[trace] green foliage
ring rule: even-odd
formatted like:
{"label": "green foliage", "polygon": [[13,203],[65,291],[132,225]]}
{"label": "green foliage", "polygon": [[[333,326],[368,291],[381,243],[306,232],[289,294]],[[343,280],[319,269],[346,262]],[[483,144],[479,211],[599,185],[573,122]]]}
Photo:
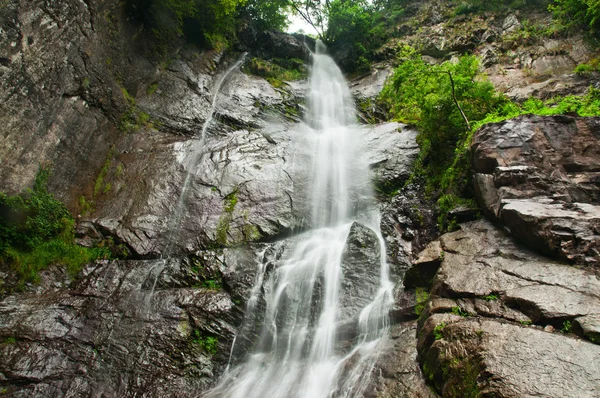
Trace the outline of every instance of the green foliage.
{"label": "green foliage", "polygon": [[567,320],[566,320],[563,322],[563,326],[561,330],[564,333],[571,333],[572,331],[572,325],[571,321]]}
{"label": "green foliage", "polygon": [[484,300],[489,301],[494,301],[499,299],[499,296],[493,293],[483,297]]}
{"label": "green foliage", "polygon": [[288,15],[290,8],[290,2],[287,0],[277,0],[273,1],[259,0],[249,0],[242,9],[240,13],[242,19],[246,19],[256,32],[261,32],[269,29],[284,30],[289,23],[287,14]]}
{"label": "green foliage", "polygon": [[560,22],[564,26],[569,29],[574,30],[583,28],[596,35],[600,34],[600,2],[597,0],[556,0],[548,8],[553,14],[554,18]]}
{"label": "green foliage", "polygon": [[555,20],[548,24],[542,23],[532,23],[526,19],[522,21],[522,26],[507,34],[502,37],[502,41],[513,46],[522,46],[535,44],[537,42],[541,39],[554,37],[560,34],[566,28]]}
{"label": "green foliage", "polygon": [[443,322],[439,324],[434,328],[433,332],[435,339],[435,340],[439,340],[443,338],[443,329],[447,326],[446,323]]}
{"label": "green foliage", "polygon": [[492,84],[479,74],[479,63],[475,56],[464,55],[455,62],[446,62],[439,65],[427,65],[417,51],[405,45],[398,56],[399,65],[381,93],[380,101],[386,105],[396,120],[417,125],[419,132],[417,139],[421,149],[416,165],[414,176],[425,178],[427,193],[437,196],[440,213],[438,223],[442,229],[454,227],[453,222],[447,218],[447,212],[458,206],[476,207],[470,192],[470,146],[473,133],[485,123],[497,122],[523,114],[551,115],[569,113],[576,113],[581,116],[600,115],[600,90],[590,87],[586,95],[555,98],[543,102],[532,98],[521,104],[513,103],[495,90]]}
{"label": "green foliage", "polygon": [[154,127],[149,114],[141,110],[137,106],[136,100],[123,86],[121,89],[123,97],[129,105],[129,107],[121,117],[119,124],[119,129],[125,133],[137,133],[142,127],[147,128],[152,128]]}
{"label": "green foliage", "polygon": [[574,73],[576,73],[584,76],[589,75],[594,72],[599,72],[600,70],[600,58],[595,58],[586,63],[584,63],[578,64],[574,70]]}
{"label": "green foliage", "polygon": [[416,295],[416,301],[415,310],[414,310],[416,315],[419,316],[421,315],[425,307],[427,301],[429,297],[429,295],[428,291],[424,288],[417,288],[415,293]]}
{"label": "green foliage", "polygon": [[222,287],[222,281],[220,280],[210,279],[203,281],[203,287],[204,287],[211,290],[220,290]]}
{"label": "green foliage", "polygon": [[370,56],[370,49],[376,46],[376,42],[378,38],[377,32],[372,30],[375,24],[375,15],[373,7],[367,1],[354,1],[334,0],[329,3],[328,14],[328,27],[326,33],[326,38],[327,42],[346,49],[347,57],[348,61],[343,66],[348,70],[353,71],[364,72],[370,70],[370,63],[368,59]]}
{"label": "green foliage", "polygon": [[452,306],[451,312],[456,315],[463,317],[469,317],[470,315],[470,314],[459,307],[458,306],[454,306],[453,308]]}
{"label": "green foliage", "polygon": [[218,338],[211,336],[203,336],[199,330],[195,330],[192,334],[192,343],[200,347],[204,351],[212,357],[217,353],[218,347]]}
{"label": "green foliage", "polygon": [[16,342],[16,338],[11,336],[12,337],[8,337],[4,340],[3,344],[15,344]]}
{"label": "green foliage", "polygon": [[155,83],[150,84],[147,89],[146,91],[147,95],[151,95],[155,93],[157,91],[158,87],[158,83],[157,82],[153,82]]}
{"label": "green foliage", "polygon": [[59,263],[65,265],[70,275],[74,276],[84,264],[99,258],[110,258],[110,251],[103,248],[84,248],[74,244],[74,220],[65,206],[47,191],[47,184],[50,173],[50,169],[41,167],[35,179],[33,189],[28,191],[21,195],[10,196],[0,193],[0,262],[10,265],[19,277],[22,283],[39,281],[38,273],[50,265]]}
{"label": "green foliage", "polygon": [[234,38],[237,24],[236,19],[240,7],[244,4],[246,0],[129,0],[128,5],[133,15],[142,20],[161,42],[168,44],[178,37],[185,36],[204,47],[219,45],[228,45],[230,39]]}
{"label": "green foliage", "polygon": [[293,81],[302,79],[307,76],[307,69],[304,61],[297,59],[285,59],[275,58],[269,61],[258,58],[252,58],[249,63],[244,69],[248,73],[263,77],[273,86],[277,88],[283,87],[284,81]]}

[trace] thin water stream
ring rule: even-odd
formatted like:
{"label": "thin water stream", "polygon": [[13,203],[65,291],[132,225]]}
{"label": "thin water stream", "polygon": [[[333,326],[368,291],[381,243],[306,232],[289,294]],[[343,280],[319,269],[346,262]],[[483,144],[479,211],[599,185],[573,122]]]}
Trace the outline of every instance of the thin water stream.
{"label": "thin water stream", "polygon": [[[259,336],[254,343],[253,351],[239,365],[228,367],[218,386],[205,397],[260,398],[284,398],[355,397],[362,396],[378,353],[379,343],[387,330],[387,315],[391,304],[393,284],[389,280],[383,240],[379,227],[379,214],[373,202],[368,176],[368,164],[362,160],[353,102],[349,89],[339,68],[325,52],[325,47],[318,42],[312,61],[305,140],[302,144],[312,147],[312,164],[306,168],[311,187],[312,221],[313,229],[299,236],[291,254],[277,269],[265,276],[261,264],[247,310],[255,317],[257,295],[262,294],[265,304]],[[380,260],[363,266],[379,269],[379,288],[358,316],[356,339],[349,345],[337,341],[344,281],[342,259],[352,225],[356,221],[371,229],[377,237]]]}
{"label": "thin water stream", "polygon": [[183,163],[186,165],[187,170],[185,179],[183,183],[176,208],[170,220],[168,227],[168,237],[167,244],[162,254],[161,258],[168,258],[172,253],[172,245],[177,236],[180,229],[180,224],[186,208],[185,203],[192,179],[196,171],[197,167],[205,152],[206,133],[212,122],[216,111],[218,96],[222,86],[228,76],[242,64],[247,54],[243,53],[238,60],[234,63],[223,73],[217,79],[213,87],[213,94],[209,113],[201,129],[200,133],[195,136],[191,146],[190,151],[186,154],[186,158]]}

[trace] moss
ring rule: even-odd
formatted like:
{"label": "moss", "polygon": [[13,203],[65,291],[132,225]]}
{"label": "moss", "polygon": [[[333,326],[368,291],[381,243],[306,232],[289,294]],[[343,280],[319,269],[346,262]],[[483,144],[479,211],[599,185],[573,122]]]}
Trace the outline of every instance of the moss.
{"label": "moss", "polygon": [[84,195],[81,195],[78,200],[79,212],[82,215],[86,215],[94,211],[93,204],[93,202],[89,202]]}
{"label": "moss", "polygon": [[244,67],[244,71],[247,73],[263,77],[275,88],[280,88],[284,86],[284,81],[296,81],[307,77],[307,68],[303,61],[298,59],[286,59],[274,58],[269,61],[258,58],[252,58],[249,63],[249,64]]}
{"label": "moss", "polygon": [[427,301],[429,297],[429,295],[428,291],[424,288],[417,288],[415,292],[417,305],[416,303],[415,307],[415,311],[414,309],[416,315],[419,316],[421,315],[425,307]]}
{"label": "moss", "polygon": [[218,339],[213,336],[205,336],[198,330],[194,330],[190,337],[191,337],[191,344],[199,347],[211,357],[217,354],[218,348]]}
{"label": "moss", "polygon": [[147,89],[146,92],[149,96],[155,93],[158,89],[158,84],[159,83],[155,82],[151,84],[150,84]]}
{"label": "moss", "polygon": [[105,179],[108,173],[113,159],[115,154],[115,146],[113,145],[110,149],[105,160],[104,164],[97,177],[94,185],[94,189],[93,193],[95,197],[97,195],[101,192],[108,192],[110,189],[110,184],[108,183],[105,184]]}
{"label": "moss", "polygon": [[144,127],[145,128],[154,128],[155,123],[153,123],[151,116],[137,107],[136,99],[122,86],[121,90],[123,97],[130,107],[124,112],[119,121],[119,129],[124,133],[135,133]]}
{"label": "moss", "polygon": [[444,337],[443,332],[444,328],[447,326],[446,323],[443,322],[435,326],[433,333],[435,340],[440,340]]}

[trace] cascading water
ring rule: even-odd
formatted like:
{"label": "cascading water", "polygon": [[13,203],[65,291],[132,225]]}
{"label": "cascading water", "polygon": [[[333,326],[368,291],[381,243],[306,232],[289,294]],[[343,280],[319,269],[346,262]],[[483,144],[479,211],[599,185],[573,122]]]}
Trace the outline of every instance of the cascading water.
{"label": "cascading water", "polygon": [[187,170],[186,176],[180,193],[178,203],[174,213],[170,220],[168,227],[168,238],[166,248],[164,249],[162,257],[166,258],[171,255],[172,245],[177,235],[183,214],[186,207],[185,203],[192,178],[196,172],[197,166],[205,152],[206,133],[213,120],[216,109],[218,97],[221,87],[229,75],[243,63],[247,53],[243,53],[241,57],[224,72],[216,81],[212,91],[214,91],[208,116],[205,121],[199,134],[196,134],[193,140],[188,141],[189,145],[186,151],[183,151],[185,158],[181,160]]}
{"label": "cascading water", "polygon": [[[379,215],[373,203],[368,176],[368,166],[361,159],[358,143],[359,130],[356,125],[352,98],[342,74],[321,43],[317,43],[316,51],[312,58],[307,124],[305,138],[313,151],[313,160],[309,172],[312,207],[312,230],[297,237],[297,243],[291,254],[282,265],[266,276],[261,267],[247,310],[247,317],[255,317],[258,309],[256,296],[262,293],[264,301],[260,337],[254,343],[253,351],[243,363],[227,369],[219,385],[205,397],[263,398],[290,397],[314,398],[334,396],[345,397],[362,396],[378,351],[378,344],[386,333],[387,315],[392,298],[393,285],[389,280],[383,240],[379,231]],[[338,340],[344,277],[342,259],[352,225],[355,220],[372,229],[378,240],[377,252],[381,253],[379,261],[364,266],[378,268],[380,276],[369,303],[360,310],[356,320],[356,337],[352,345],[340,345]]]}

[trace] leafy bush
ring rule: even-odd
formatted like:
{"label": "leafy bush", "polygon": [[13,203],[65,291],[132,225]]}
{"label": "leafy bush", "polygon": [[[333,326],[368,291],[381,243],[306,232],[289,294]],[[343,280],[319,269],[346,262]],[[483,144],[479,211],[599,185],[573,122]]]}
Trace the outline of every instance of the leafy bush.
{"label": "leafy bush", "polygon": [[74,244],[74,220],[65,206],[47,191],[47,183],[50,172],[48,168],[40,168],[34,182],[33,189],[27,191],[21,195],[10,196],[0,193],[0,262],[10,265],[20,278],[21,282],[34,282],[39,279],[38,273],[49,265],[57,263],[66,265],[70,275],[74,276],[80,269],[82,265],[95,259],[110,256],[110,250],[103,248],[84,248]]}
{"label": "leafy bush", "polygon": [[[405,46],[399,54],[400,65],[396,68],[392,77],[382,92],[381,99],[389,108],[391,113],[397,120],[407,123],[416,124],[420,132],[417,138],[421,148],[418,166],[421,174],[427,178],[430,193],[441,188],[447,193],[461,192],[467,184],[468,158],[456,159],[456,149],[464,143],[471,129],[471,122],[483,119],[488,114],[509,101],[495,91],[493,85],[479,75],[479,62],[475,56],[462,56],[456,63],[448,62],[438,65],[427,65],[413,48]],[[450,175],[443,176],[448,170]]]}
{"label": "leafy bush", "polygon": [[414,175],[426,180],[428,193],[433,194],[438,198],[439,215],[438,220],[440,228],[452,228],[445,214],[459,205],[475,206],[470,190],[470,146],[473,133],[484,124],[503,120],[525,114],[549,115],[575,113],[581,116],[600,116],[600,89],[590,87],[585,96],[569,96],[542,101],[533,97],[522,104],[513,103],[495,90],[492,84],[479,74],[479,64],[476,57],[467,55],[461,57],[455,62],[448,62],[438,65],[427,65],[415,50],[407,46],[400,53],[398,66],[382,92],[380,100],[387,105],[392,115],[399,121],[417,125],[419,132],[417,140],[421,148]]}
{"label": "leafy bush", "polygon": [[548,8],[553,14],[554,18],[561,22],[565,27],[573,29],[584,28],[597,35],[600,33],[600,2],[597,0],[556,0]]}
{"label": "leafy bush", "polygon": [[304,61],[297,59],[272,59],[270,62],[259,58],[252,58],[249,64],[245,67],[245,71],[252,74],[263,77],[272,85],[275,87],[280,87],[283,85],[283,81],[291,81],[303,79],[307,76],[307,70]]}

